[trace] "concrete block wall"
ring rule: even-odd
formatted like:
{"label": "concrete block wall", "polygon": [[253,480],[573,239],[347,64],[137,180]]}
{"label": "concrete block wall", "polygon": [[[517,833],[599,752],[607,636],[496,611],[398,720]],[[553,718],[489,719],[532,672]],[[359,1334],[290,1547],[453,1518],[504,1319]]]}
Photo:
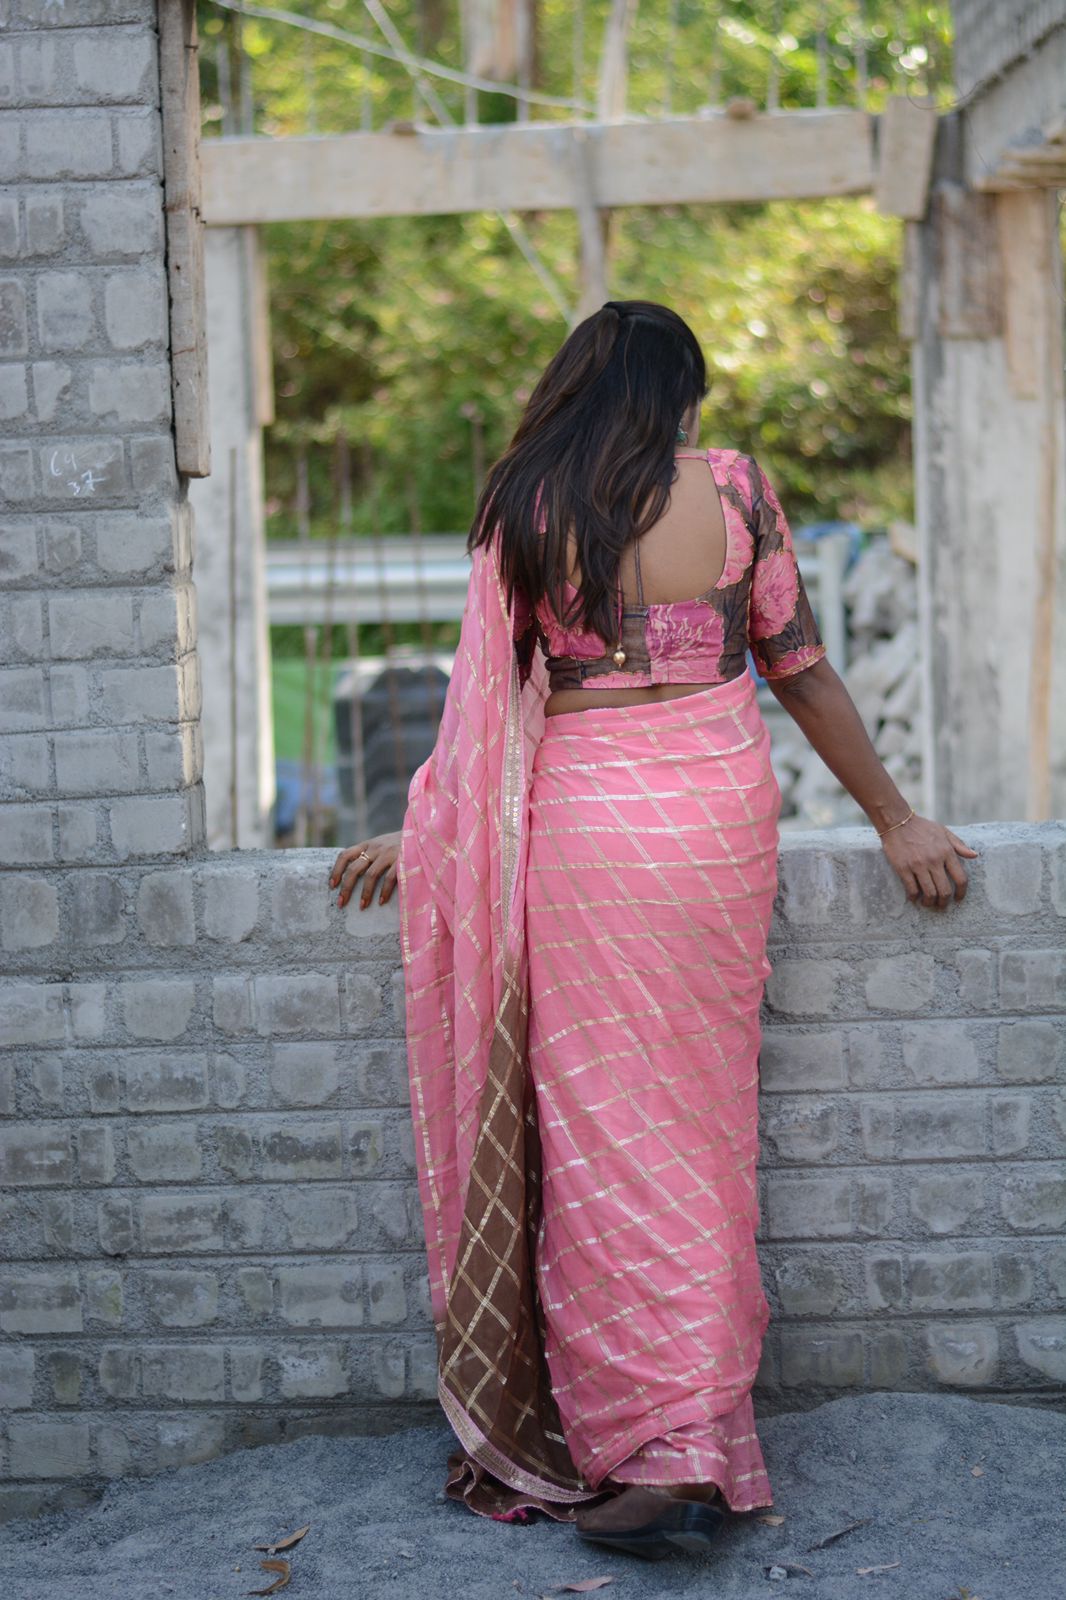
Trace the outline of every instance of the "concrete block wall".
{"label": "concrete block wall", "polygon": [[[78,5],[12,0],[0,33],[0,607],[0,860],[9,866],[113,862],[189,851],[204,833],[191,521],[173,450],[157,42],[153,0],[79,0]],[[55,883],[19,890],[18,926],[8,937],[49,940],[58,914]]]}
{"label": "concrete block wall", "polygon": [[[6,1407],[0,1503],[10,1512],[78,1499],[103,1478],[206,1458],[222,1450],[322,1430],[369,1430],[422,1416],[434,1397],[434,1359],[406,1083],[396,907],[337,910],[326,882],[333,851],[215,853],[198,859],[27,871],[3,879],[7,978],[0,987],[0,1167],[7,1260],[0,1275],[0,1387]],[[794,1408],[851,1389],[940,1389],[1047,1402],[1066,1390],[1066,952],[1066,826],[981,825],[963,829],[981,851],[965,903],[942,914],[910,907],[868,830],[785,836],[763,1021],[759,1256],[773,1313],[756,1395],[763,1408]],[[29,909],[53,892],[59,905],[47,939]]]}

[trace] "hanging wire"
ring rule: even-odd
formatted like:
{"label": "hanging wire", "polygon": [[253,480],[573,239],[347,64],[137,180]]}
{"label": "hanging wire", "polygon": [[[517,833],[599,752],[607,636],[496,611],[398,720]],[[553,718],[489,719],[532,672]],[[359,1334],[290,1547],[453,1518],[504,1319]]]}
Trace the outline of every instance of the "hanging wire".
{"label": "hanging wire", "polygon": [[259,5],[250,0],[210,0],[211,4],[225,11],[236,12],[319,34],[370,54],[399,62],[410,69],[412,63],[422,74],[476,89],[520,99],[524,96],[533,104],[575,110],[591,114],[594,109],[591,104],[566,96],[551,95],[541,90],[525,89],[519,84],[506,83],[477,76],[428,58],[416,57],[402,45],[399,50],[334,24],[307,17],[284,9]]}
{"label": "hanging wire", "polygon": [[307,102],[307,132],[311,135],[316,135],[318,131],[314,47],[314,35],[308,34],[304,36],[302,54],[304,83]]}

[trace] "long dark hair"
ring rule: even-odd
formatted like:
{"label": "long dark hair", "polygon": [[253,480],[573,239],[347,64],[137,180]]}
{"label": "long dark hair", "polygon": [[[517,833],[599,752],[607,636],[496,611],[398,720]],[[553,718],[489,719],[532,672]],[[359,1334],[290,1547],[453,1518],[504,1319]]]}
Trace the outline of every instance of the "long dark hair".
{"label": "long dark hair", "polygon": [[[545,596],[560,619],[612,641],[617,633],[619,568],[624,548],[656,522],[665,508],[675,474],[674,449],[680,418],[707,393],[705,362],[697,340],[685,321],[665,305],[643,300],[610,301],[575,327],[539,378],[508,447],[491,467],[478,500],[469,549],[488,543],[498,531],[501,569],[510,596],[517,588],[533,607]],[[576,542],[576,563],[581,576],[579,597],[566,607],[564,586],[571,564],[570,537]]]}

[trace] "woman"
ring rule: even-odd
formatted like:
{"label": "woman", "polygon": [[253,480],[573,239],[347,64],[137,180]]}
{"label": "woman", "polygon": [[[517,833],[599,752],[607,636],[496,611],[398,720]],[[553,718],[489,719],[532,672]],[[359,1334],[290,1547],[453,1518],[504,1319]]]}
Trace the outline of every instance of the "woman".
{"label": "woman", "polygon": [[724,1514],[773,1504],[750,1399],[769,1313],[755,1251],[759,1013],[777,871],[779,792],[746,651],[816,750],[865,811],[912,900],[937,908],[965,894],[967,845],[943,825],[914,814],[877,757],[849,695],[828,661],[796,565],[788,523],[765,473],[753,458],[728,449],[695,450],[706,371],[697,339],[679,316],[654,302],[609,302],[572,332],[540,378],[510,445],[488,474],[472,530],[473,570],[457,656],[434,753],[413,777],[404,829],[340,851],[329,878],[344,906],[360,882],[362,907],[399,887],[412,1104],[439,1356],[439,1396],[461,1446],[449,1463],[448,1493],[481,1514],[524,1520],[530,1506],[575,1524],[584,1537],[653,1558],[709,1542]]}

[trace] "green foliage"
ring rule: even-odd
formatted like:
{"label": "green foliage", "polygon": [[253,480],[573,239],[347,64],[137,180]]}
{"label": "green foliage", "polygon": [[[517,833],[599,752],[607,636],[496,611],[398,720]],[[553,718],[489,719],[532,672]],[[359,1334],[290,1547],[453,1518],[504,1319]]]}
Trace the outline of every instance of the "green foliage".
{"label": "green foliage", "polygon": [[[279,224],[266,229],[278,418],[266,437],[269,534],[296,536],[298,457],[307,460],[312,536],[338,532],[338,435],[350,440],[353,532],[466,531],[483,468],[505,447],[531,386],[567,332],[563,318],[497,214]],[[897,331],[896,291],[901,225],[862,200],[634,208],[613,214],[609,257],[611,294],[663,300],[689,319],[707,355],[711,384],[700,438],[758,452],[795,521],[839,515],[874,524],[910,513],[908,350]],[[765,105],[773,58],[782,108],[815,105],[823,72],[829,104],[857,103],[856,4],[831,7],[826,51],[818,55],[819,0],[725,3],[716,46],[706,0],[643,0],[631,38],[627,104],[635,113],[689,115],[736,94]],[[267,20],[236,16],[200,0],[206,134],[252,127],[273,137],[351,131],[401,117],[434,122],[401,64]],[[949,6],[865,0],[867,107],[905,90],[950,100]],[[608,0],[540,0],[536,88],[592,104]],[[454,68],[461,67],[456,0],[390,0],[389,15],[410,47]],[[571,301],[577,298],[578,229],[569,213],[537,212],[521,218],[543,263]],[[376,41],[382,39],[361,0],[288,0],[286,8]],[[436,78],[433,87],[456,122],[464,117],[464,88]],[[514,111],[506,96],[477,94],[479,118],[503,120]],[[276,630],[275,649],[299,655],[303,643]],[[538,107],[537,119],[566,121],[574,112]],[[251,72],[242,92],[239,41]]]}

